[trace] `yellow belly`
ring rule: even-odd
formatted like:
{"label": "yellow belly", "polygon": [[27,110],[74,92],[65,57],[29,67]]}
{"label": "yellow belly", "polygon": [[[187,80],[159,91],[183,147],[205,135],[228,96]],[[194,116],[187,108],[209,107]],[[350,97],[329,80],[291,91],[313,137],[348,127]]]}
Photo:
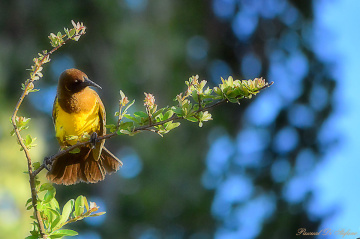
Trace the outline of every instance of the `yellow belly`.
{"label": "yellow belly", "polygon": [[70,114],[64,111],[59,107],[55,121],[55,126],[56,136],[61,146],[69,145],[73,145],[77,143],[79,139],[69,140],[69,136],[76,136],[81,137],[86,133],[90,135],[94,132],[99,132],[100,128],[99,105],[95,104],[94,108],[88,112],[72,113]]}

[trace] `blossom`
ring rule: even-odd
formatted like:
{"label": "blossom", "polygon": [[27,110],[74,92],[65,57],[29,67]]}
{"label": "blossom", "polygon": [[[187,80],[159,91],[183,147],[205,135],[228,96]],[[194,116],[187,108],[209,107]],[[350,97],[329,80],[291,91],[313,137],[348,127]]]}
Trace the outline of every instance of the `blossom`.
{"label": "blossom", "polygon": [[150,109],[152,109],[155,105],[155,99],[153,95],[149,93],[144,93],[145,95],[144,106],[145,106]]}

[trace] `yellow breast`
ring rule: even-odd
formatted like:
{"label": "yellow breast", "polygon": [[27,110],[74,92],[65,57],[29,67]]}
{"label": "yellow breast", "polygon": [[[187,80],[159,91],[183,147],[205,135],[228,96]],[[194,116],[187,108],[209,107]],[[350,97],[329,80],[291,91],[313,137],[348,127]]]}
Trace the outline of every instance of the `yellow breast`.
{"label": "yellow breast", "polygon": [[80,137],[86,133],[90,135],[94,132],[99,132],[100,128],[99,106],[99,102],[95,102],[94,106],[91,110],[86,112],[72,113],[67,113],[57,104],[57,115],[55,119],[55,126],[56,136],[61,146],[69,145],[73,145],[77,143],[78,139],[72,140],[68,140],[69,136],[76,136]]}

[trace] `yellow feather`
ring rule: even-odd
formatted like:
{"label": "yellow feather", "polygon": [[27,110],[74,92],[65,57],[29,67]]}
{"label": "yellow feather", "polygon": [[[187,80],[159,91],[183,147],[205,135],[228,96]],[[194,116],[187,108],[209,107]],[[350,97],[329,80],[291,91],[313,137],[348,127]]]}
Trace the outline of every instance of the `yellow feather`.
{"label": "yellow feather", "polygon": [[90,135],[95,131],[99,131],[100,127],[99,112],[99,106],[98,101],[91,110],[87,112],[72,113],[70,114],[66,112],[59,106],[58,102],[56,102],[57,117],[55,119],[55,126],[56,136],[59,140],[59,141],[64,143],[64,145],[72,145],[76,144],[79,140],[67,140],[66,137],[71,136],[76,136],[80,137],[86,133]]}

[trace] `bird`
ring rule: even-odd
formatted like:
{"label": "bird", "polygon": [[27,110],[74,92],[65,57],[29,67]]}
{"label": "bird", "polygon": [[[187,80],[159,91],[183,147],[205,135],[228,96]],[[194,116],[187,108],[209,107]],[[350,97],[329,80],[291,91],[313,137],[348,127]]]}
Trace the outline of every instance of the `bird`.
{"label": "bird", "polygon": [[60,150],[77,143],[79,139],[85,135],[91,135],[91,139],[93,143],[79,148],[78,152],[69,152],[55,160],[47,175],[48,180],[56,184],[71,185],[81,182],[92,183],[96,183],[105,179],[105,175],[115,172],[122,166],[122,162],[115,156],[104,146],[105,140],[97,140],[97,136],[102,136],[106,134],[106,115],[105,108],[98,94],[91,87],[102,88],[97,84],[90,80],[84,72],[74,68],[66,70],[60,75],[57,88],[57,93],[54,101],[52,114],[56,137],[60,146]]}

